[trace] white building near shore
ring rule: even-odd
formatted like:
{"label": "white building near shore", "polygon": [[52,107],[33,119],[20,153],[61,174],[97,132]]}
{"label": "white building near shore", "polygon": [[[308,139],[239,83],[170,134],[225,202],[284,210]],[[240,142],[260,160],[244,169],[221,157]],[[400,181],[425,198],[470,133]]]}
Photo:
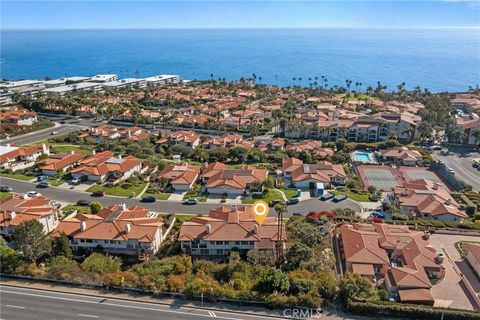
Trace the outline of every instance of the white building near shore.
{"label": "white building near shore", "polygon": [[147,81],[147,86],[152,87],[153,87],[170,84],[174,84],[182,82],[181,76],[177,75],[157,75],[159,76],[154,76],[145,78],[146,83]]}

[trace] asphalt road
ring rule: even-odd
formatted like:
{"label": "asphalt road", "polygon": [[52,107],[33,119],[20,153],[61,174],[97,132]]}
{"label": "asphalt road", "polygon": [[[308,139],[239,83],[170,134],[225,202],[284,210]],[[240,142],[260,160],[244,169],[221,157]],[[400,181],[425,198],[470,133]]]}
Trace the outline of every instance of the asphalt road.
{"label": "asphalt road", "polygon": [[[65,203],[76,203],[78,200],[83,199],[99,201],[103,206],[107,206],[119,203],[126,203],[127,206],[140,205],[144,207],[160,213],[175,213],[198,214],[206,214],[212,209],[220,207],[222,204],[215,204],[199,203],[196,205],[184,205],[180,203],[171,201],[157,201],[154,203],[141,203],[138,199],[134,199],[107,195],[98,198],[92,197],[87,192],[54,187],[50,187],[42,189],[36,188],[34,183],[4,177],[0,177],[1,183],[12,187],[14,192],[23,193],[33,190],[37,191],[53,200]],[[338,208],[351,208],[360,213],[361,209],[359,204],[349,199],[336,203],[329,201],[321,201],[315,198],[313,198],[288,207],[288,212],[287,217],[292,215],[295,212],[300,212],[305,214],[311,211],[329,211]],[[275,215],[275,210],[271,209],[271,215]]]}
{"label": "asphalt road", "polygon": [[[87,127],[87,124],[77,123],[79,124],[62,124],[57,127],[52,127],[47,130],[42,130],[25,134],[7,139],[0,140],[0,145],[5,145],[9,143],[20,145],[27,144],[54,137],[55,136],[67,134],[70,132],[81,129]],[[51,135],[53,131],[57,132],[55,135]]]}
{"label": "asphalt road", "polygon": [[264,319],[265,317],[234,312],[203,309],[173,305],[165,305],[89,296],[78,294],[52,292],[41,290],[0,286],[1,306],[1,318],[7,320],[37,319],[41,320],[86,319],[110,319],[114,320],[125,319],[167,319],[190,320],[212,318],[234,320],[255,320]]}
{"label": "asphalt road", "polygon": [[455,176],[459,179],[472,186],[475,191],[480,191],[480,171],[473,167],[471,162],[473,158],[480,158],[480,153],[476,152],[468,152],[462,149],[450,149],[448,156],[441,155],[440,152],[435,152],[433,155],[435,159],[443,160],[447,165],[455,171]]}

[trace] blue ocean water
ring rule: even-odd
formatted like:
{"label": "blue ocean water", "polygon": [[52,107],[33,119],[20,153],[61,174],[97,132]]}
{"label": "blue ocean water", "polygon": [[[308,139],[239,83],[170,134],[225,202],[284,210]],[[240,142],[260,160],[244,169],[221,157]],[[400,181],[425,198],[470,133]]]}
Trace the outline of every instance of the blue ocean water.
{"label": "blue ocean water", "polygon": [[405,81],[409,89],[419,85],[434,91],[460,91],[480,83],[480,29],[391,29],[385,30],[369,29],[178,29],[163,30],[97,30],[1,31],[1,78],[13,79],[73,76],[103,73],[116,73],[123,77],[135,77],[135,70],[139,70],[141,77],[164,73],[179,74],[186,79],[209,79],[211,75],[235,81],[241,77],[249,78],[254,73],[265,83],[288,85],[293,83],[292,78],[302,78],[301,85],[308,85],[308,78],[326,76],[329,86],[345,84],[345,79],[361,82],[363,89],[380,81],[391,89]]}

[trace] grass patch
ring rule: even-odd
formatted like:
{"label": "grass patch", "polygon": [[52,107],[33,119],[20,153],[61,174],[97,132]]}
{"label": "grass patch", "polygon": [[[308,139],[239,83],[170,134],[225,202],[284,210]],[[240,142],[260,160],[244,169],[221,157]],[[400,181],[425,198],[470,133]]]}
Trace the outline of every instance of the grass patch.
{"label": "grass patch", "polygon": [[48,181],[51,186],[58,186],[64,183],[66,181],[62,179],[57,179],[49,177]]}
{"label": "grass patch", "polygon": [[296,195],[297,191],[296,189],[281,189],[284,193],[288,200],[292,199],[292,198]]}
{"label": "grass patch", "polygon": [[14,194],[10,192],[0,192],[0,201],[2,201],[8,198]]}
{"label": "grass patch", "polygon": [[19,180],[27,181],[31,180],[35,178],[34,176],[29,176],[24,174],[16,173],[0,173],[0,176],[6,177]]}
{"label": "grass patch", "polygon": [[75,210],[79,213],[91,214],[90,206],[82,206],[70,204],[62,208],[62,211],[71,211]]}
{"label": "grass patch", "polygon": [[144,195],[142,197],[152,196],[156,198],[158,200],[168,200],[171,194],[167,193],[144,193]]}
{"label": "grass patch", "polygon": [[347,197],[355,201],[362,202],[371,202],[369,199],[369,194],[367,193],[357,193],[347,190],[337,191],[339,190],[328,190],[328,193],[331,193],[335,195],[347,195]]}
{"label": "grass patch", "polygon": [[137,185],[133,185],[129,183],[122,183],[115,186],[109,187],[102,185],[94,185],[87,190],[87,192],[103,191],[105,194],[110,195],[126,197],[130,197],[134,195],[134,193],[136,197],[145,188],[146,184],[142,183]]}
{"label": "grass patch", "polygon": [[268,189],[262,196],[261,198],[246,198],[242,199],[242,203],[245,204],[252,204],[256,201],[259,200],[263,200],[267,202],[268,203],[274,200],[283,200],[283,198],[281,194],[277,191],[272,189]]}
{"label": "grass patch", "polygon": [[193,217],[200,216],[197,214],[175,214],[176,220],[178,222],[182,223],[186,221],[190,221]]}
{"label": "grass patch", "polygon": [[86,155],[92,155],[92,150],[88,148],[80,146],[75,145],[63,144],[51,144],[51,148],[57,153],[70,153],[74,151],[82,153]]}

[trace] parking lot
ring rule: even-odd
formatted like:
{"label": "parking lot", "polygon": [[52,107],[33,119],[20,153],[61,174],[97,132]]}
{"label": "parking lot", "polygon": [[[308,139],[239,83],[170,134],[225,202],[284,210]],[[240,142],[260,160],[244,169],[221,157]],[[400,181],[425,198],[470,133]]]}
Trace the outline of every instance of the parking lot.
{"label": "parking lot", "polygon": [[432,234],[430,238],[430,242],[436,249],[445,253],[445,258],[443,264],[445,268],[445,278],[433,287],[431,291],[435,301],[435,306],[472,310],[478,307],[468,294],[467,290],[461,282],[460,277],[454,268],[453,263],[464,273],[477,294],[480,293],[480,284],[474,275],[470,270],[466,271],[464,267],[468,267],[463,260],[454,245],[457,241],[473,241],[478,240],[478,237],[471,236],[439,234]]}

